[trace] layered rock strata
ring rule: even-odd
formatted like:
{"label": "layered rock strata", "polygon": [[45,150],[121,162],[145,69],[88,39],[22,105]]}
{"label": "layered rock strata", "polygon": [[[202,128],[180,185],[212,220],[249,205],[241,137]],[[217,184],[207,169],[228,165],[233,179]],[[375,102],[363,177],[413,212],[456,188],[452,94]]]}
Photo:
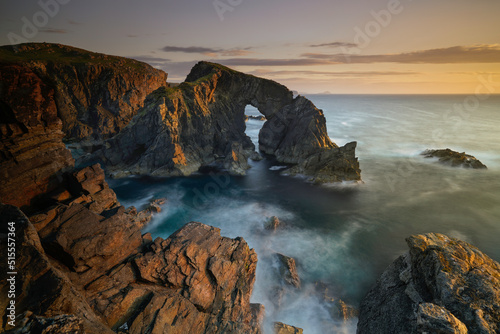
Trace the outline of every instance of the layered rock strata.
{"label": "layered rock strata", "polygon": [[382,275],[376,284],[364,299],[361,305],[357,333],[472,333],[500,333],[500,264],[496,262],[468,243],[439,234],[429,233],[408,238],[409,253],[398,258]]}

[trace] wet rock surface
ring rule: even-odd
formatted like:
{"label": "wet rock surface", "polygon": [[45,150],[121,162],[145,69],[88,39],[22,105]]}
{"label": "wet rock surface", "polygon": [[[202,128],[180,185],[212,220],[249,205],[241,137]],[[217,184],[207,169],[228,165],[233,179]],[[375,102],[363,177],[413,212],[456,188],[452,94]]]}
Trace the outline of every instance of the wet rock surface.
{"label": "wet rock surface", "polygon": [[406,240],[411,251],[396,260],[382,275],[375,286],[364,299],[361,306],[357,333],[388,333],[396,331],[403,333],[498,333],[500,329],[500,264],[494,261],[475,247],[463,241],[451,238],[441,234],[428,233],[430,234],[412,236]]}

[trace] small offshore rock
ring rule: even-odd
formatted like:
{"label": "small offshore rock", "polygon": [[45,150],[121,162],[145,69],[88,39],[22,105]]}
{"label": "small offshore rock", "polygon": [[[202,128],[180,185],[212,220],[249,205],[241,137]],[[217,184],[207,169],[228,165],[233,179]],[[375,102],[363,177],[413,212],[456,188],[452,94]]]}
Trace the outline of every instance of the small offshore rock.
{"label": "small offshore rock", "polygon": [[301,288],[301,282],[297,270],[296,266],[295,259],[279,253],[276,253],[275,255],[278,262],[279,274],[282,280],[288,285],[292,286],[296,288]]}
{"label": "small offshore rock", "polygon": [[269,219],[264,225],[264,227],[266,230],[275,231],[282,226],[282,225],[278,217],[274,216],[273,216],[269,218]]}
{"label": "small offshore rock", "polygon": [[427,158],[431,158],[438,157],[440,162],[451,165],[453,167],[457,167],[462,166],[467,168],[480,169],[486,169],[487,167],[472,155],[469,155],[464,152],[460,153],[447,148],[448,149],[439,149],[433,150],[429,149],[421,153]]}

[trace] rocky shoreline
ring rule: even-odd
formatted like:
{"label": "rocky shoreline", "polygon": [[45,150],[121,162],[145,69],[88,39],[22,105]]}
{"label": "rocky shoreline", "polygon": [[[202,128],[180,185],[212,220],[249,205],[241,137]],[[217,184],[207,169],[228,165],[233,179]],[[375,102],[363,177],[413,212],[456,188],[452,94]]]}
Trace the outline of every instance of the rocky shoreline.
{"label": "rocky shoreline", "polygon": [[[247,160],[256,150],[244,131],[244,109],[247,104],[255,106],[267,118],[259,139],[261,151],[290,166],[286,173],[305,175],[317,183],[360,179],[359,165],[355,156],[356,142],[338,148],[328,137],[323,113],[304,97],[296,97],[285,87],[275,82],[240,73],[217,64],[201,62],[195,66],[184,84],[168,88],[166,74],[140,62],[98,54],[65,46],[41,43],[0,49],[0,145],[0,252],[6,255],[9,226],[15,226],[16,268],[15,328],[9,325],[8,299],[0,298],[0,329],[9,333],[49,332],[54,333],[261,333],[265,311],[263,305],[250,303],[255,277],[257,254],[243,239],[222,237],[220,229],[192,221],[164,240],[141,232],[143,228],[169,199],[158,199],[143,210],[122,207],[105,180],[105,170],[118,176],[126,169],[133,174],[162,175],[189,175],[204,166],[216,166],[242,175],[248,167]],[[403,329],[410,333],[441,331],[448,333],[496,333],[500,319],[500,265],[467,243],[436,234],[409,237],[410,252],[395,261],[364,300],[359,313],[358,333],[392,332]],[[274,254],[276,282],[273,304],[279,308],[283,295],[302,288],[295,260],[283,254]],[[329,306],[333,317],[347,319],[357,317],[357,310],[338,299],[332,300],[326,285],[318,283],[315,291]],[[62,138],[78,141],[87,152],[87,161],[100,160],[106,165],[92,164],[78,169]],[[278,233],[283,224],[275,216],[262,228],[269,233]],[[276,322],[273,329],[278,333],[301,333],[302,329]],[[0,294],[6,296],[13,286],[3,278],[0,282]],[[9,272],[4,260],[0,265],[1,273]]]}

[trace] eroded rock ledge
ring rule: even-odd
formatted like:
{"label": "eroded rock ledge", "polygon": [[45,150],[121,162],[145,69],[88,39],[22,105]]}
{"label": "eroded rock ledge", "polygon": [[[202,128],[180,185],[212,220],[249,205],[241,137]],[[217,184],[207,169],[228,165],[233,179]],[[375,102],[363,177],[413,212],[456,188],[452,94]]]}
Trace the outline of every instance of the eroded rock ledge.
{"label": "eroded rock ledge", "polygon": [[376,284],[364,299],[361,305],[357,334],[381,333],[500,333],[500,264],[493,260],[473,246],[463,241],[451,238],[441,234],[430,233],[408,237],[407,242],[410,249],[408,253],[398,258],[382,275]]}

